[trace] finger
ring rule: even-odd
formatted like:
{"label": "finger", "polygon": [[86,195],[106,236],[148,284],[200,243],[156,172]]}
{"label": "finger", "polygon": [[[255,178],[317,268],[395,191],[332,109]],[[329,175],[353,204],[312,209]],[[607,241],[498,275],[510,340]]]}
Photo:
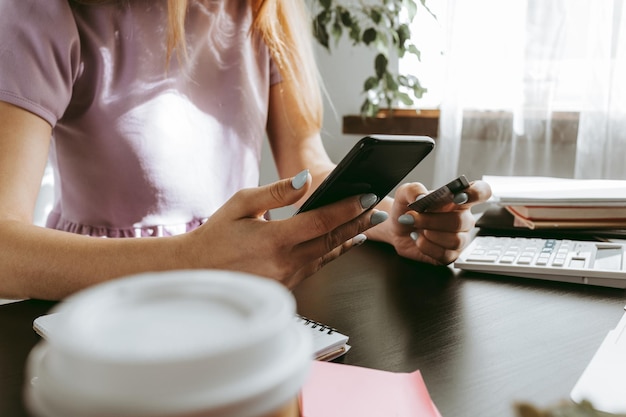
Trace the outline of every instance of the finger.
{"label": "finger", "polygon": [[460,255],[461,251],[467,244],[470,238],[469,233],[449,233],[427,230],[422,232],[416,242],[418,249],[425,257],[429,258],[436,264],[446,265],[454,261]]}
{"label": "finger", "polygon": [[420,195],[424,195],[428,193],[428,189],[422,184],[417,182],[411,183],[405,183],[398,187],[396,191],[394,196],[395,200],[405,205],[405,206],[409,204],[414,202]]}
{"label": "finger", "polygon": [[277,181],[267,185],[254,188],[244,189],[236,193],[232,200],[231,212],[236,218],[251,217],[258,217],[263,215],[269,210],[288,206],[295,203],[304,196],[310,186],[312,179],[308,169],[302,171],[294,177]]}
{"label": "finger", "polygon": [[476,223],[476,219],[470,210],[463,210],[459,211],[435,212],[422,213],[410,212],[406,214],[413,217],[413,229],[420,229],[437,230],[437,231],[454,233],[463,232],[467,232],[473,229]]}
{"label": "finger", "polygon": [[293,276],[282,282],[289,288],[293,288],[302,281],[319,270],[324,266],[353,248],[362,245],[367,239],[364,234],[360,234],[346,241],[331,251],[301,267]]}
{"label": "finger", "polygon": [[470,187],[468,189],[464,190],[468,197],[468,200],[465,206],[470,206],[487,201],[491,197],[492,193],[491,188],[489,184],[481,180],[477,180],[470,183]]}
{"label": "finger", "polygon": [[360,241],[361,237],[356,237],[365,231],[387,220],[389,216],[385,211],[379,211],[374,209],[365,213],[354,219],[341,225],[328,233],[295,246],[293,251],[304,259],[308,259],[321,257],[330,252],[340,245],[345,245],[347,241],[350,244]]}
{"label": "finger", "polygon": [[[298,234],[303,242],[323,236],[345,224],[349,224],[378,203],[379,199],[375,194],[365,194],[363,195],[350,197],[334,203],[312,210],[301,213],[285,221],[285,233],[290,234]],[[335,246],[341,242],[361,232],[352,222],[352,229],[356,231],[351,235],[345,235],[342,239],[335,242]]]}
{"label": "finger", "polygon": [[407,229],[424,229],[448,232],[456,233],[469,231],[475,227],[475,218],[470,210],[461,210],[463,211],[433,212],[418,213],[414,211],[409,211],[398,218],[397,221]]}
{"label": "finger", "polygon": [[467,203],[469,200],[469,195],[465,192],[459,192],[453,196],[453,203],[460,205]]}
{"label": "finger", "polygon": [[437,246],[444,249],[458,250],[468,244],[471,239],[471,236],[469,232],[450,232],[434,230],[422,230],[419,234],[420,237],[429,242],[434,246]]}

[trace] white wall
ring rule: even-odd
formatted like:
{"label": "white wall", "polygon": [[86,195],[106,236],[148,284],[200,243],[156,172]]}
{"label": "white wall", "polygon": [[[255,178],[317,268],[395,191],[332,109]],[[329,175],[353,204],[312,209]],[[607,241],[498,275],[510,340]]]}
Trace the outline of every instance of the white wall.
{"label": "white wall", "polygon": [[[322,136],[325,146],[332,160],[338,162],[362,135],[343,135],[342,130],[342,116],[350,114],[359,114],[360,106],[364,99],[362,92],[362,85],[366,78],[374,73],[374,60],[375,52],[363,46],[353,46],[347,41],[342,41],[338,47],[334,48],[330,53],[320,46],[316,47],[317,59],[321,77],[329,96],[325,103],[324,121]],[[420,181],[428,187],[432,187],[434,151],[407,177],[407,181]],[[277,177],[270,151],[266,145],[264,150],[260,181],[264,184],[274,181]],[[282,216],[287,212],[283,211],[275,216]]]}

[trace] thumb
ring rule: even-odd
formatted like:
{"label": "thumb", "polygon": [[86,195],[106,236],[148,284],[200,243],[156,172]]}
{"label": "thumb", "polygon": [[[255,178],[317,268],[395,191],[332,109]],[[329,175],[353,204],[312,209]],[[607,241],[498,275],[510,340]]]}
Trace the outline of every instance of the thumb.
{"label": "thumb", "polygon": [[305,195],[312,181],[312,178],[308,169],[305,169],[292,178],[283,179],[264,186],[243,190],[239,194],[241,198],[240,203],[245,215],[252,216],[262,216],[269,210],[288,206],[295,203]]}

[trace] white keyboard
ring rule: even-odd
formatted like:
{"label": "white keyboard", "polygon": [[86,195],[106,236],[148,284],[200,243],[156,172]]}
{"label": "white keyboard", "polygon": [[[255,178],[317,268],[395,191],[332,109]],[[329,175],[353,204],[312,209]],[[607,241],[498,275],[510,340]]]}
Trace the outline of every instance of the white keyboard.
{"label": "white keyboard", "polygon": [[573,240],[513,237],[477,236],[463,252],[455,263],[455,267],[464,270],[506,275],[619,288],[626,288],[626,244]]}

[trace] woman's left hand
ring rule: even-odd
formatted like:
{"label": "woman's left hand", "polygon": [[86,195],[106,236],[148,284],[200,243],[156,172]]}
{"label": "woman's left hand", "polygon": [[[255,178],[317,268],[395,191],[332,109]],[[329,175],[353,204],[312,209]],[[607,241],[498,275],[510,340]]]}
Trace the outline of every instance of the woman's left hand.
{"label": "woman's left hand", "polygon": [[[383,204],[389,212],[390,217],[388,221],[371,230],[367,234],[374,240],[382,240],[392,244],[399,255],[408,258],[437,265],[447,265],[455,261],[471,239],[470,232],[475,227],[475,219],[470,209],[474,205],[484,202],[491,196],[491,188],[486,182],[478,180],[471,183],[470,187],[464,191],[467,195],[467,200],[464,204],[449,203],[433,211],[422,213],[407,209],[407,205],[415,201],[419,195],[425,194],[429,191],[420,183],[408,183],[398,187],[392,202],[386,200]],[[386,206],[391,202],[391,210]]]}

